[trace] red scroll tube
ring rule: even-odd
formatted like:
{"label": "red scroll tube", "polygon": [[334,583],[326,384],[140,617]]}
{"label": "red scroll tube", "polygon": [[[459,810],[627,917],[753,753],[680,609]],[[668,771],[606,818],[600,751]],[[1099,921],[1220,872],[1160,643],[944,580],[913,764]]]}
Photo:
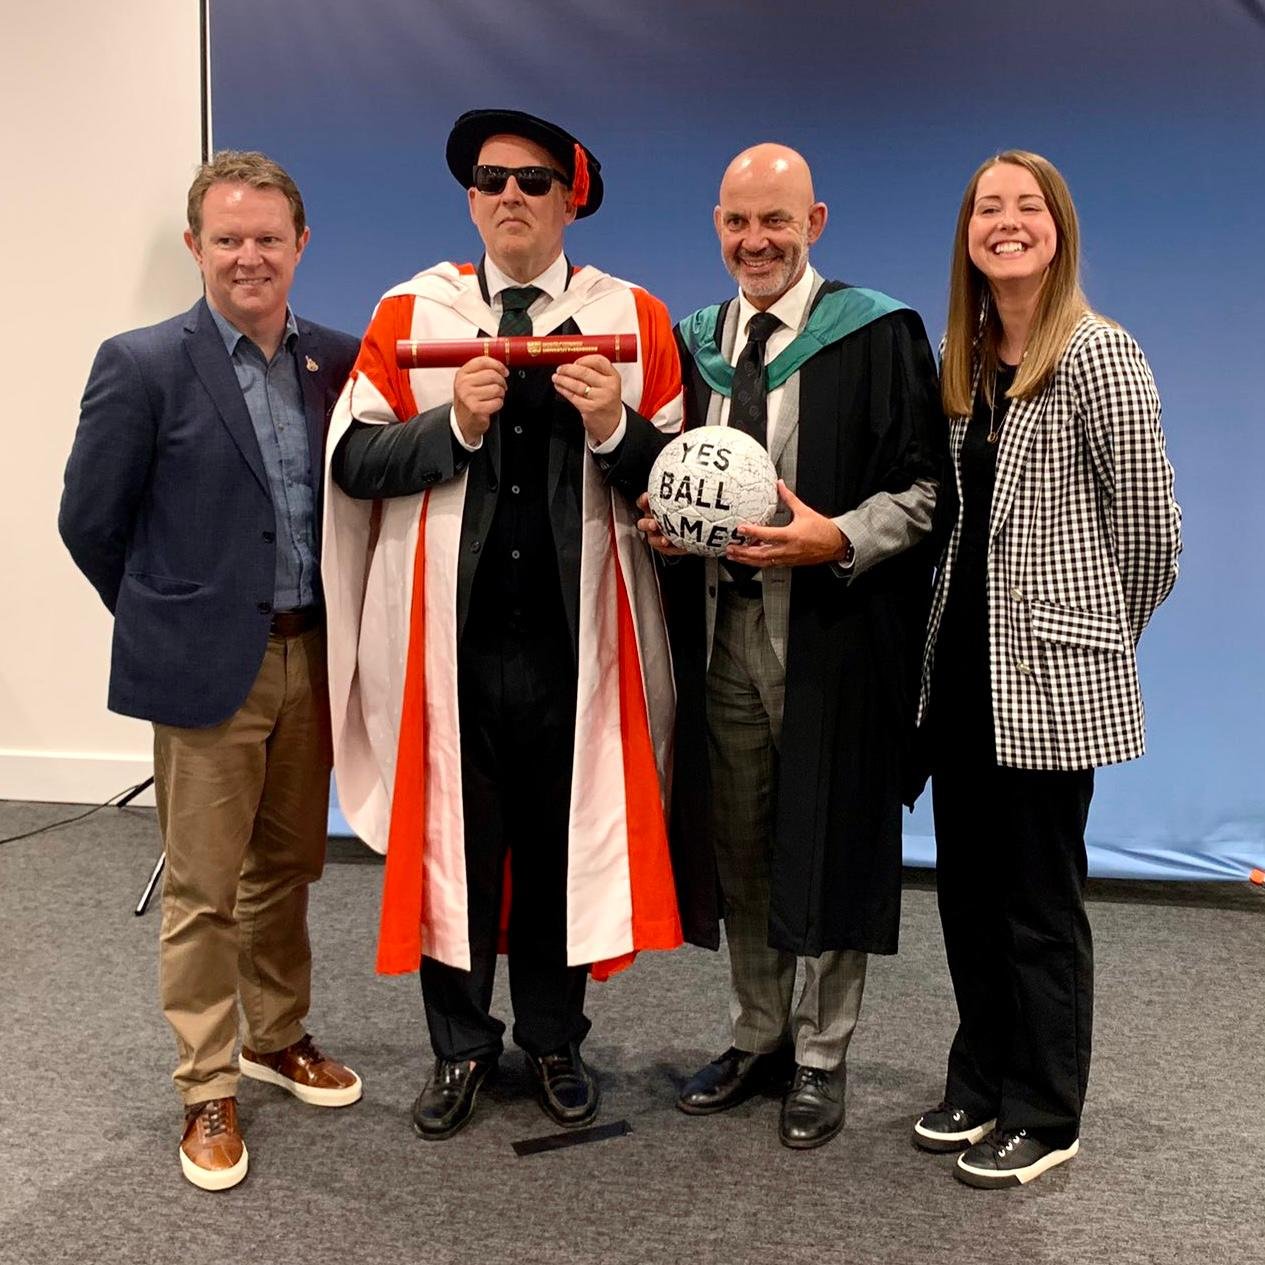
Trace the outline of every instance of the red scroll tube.
{"label": "red scroll tube", "polygon": [[404,369],[443,368],[459,367],[477,356],[489,356],[511,367],[550,366],[571,363],[587,355],[603,355],[613,363],[632,362],[637,359],[638,341],[636,333],[627,334],[523,336],[459,340],[396,341],[397,365]]}

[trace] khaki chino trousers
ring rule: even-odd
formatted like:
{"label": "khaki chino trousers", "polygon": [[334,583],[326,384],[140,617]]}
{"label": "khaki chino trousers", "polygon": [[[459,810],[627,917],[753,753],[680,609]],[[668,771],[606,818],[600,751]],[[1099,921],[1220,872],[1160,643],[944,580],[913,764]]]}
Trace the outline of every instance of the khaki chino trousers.
{"label": "khaki chino trousers", "polygon": [[160,985],[164,1014],[176,1037],[180,1059],[172,1078],[187,1105],[235,1094],[239,1075],[235,1056],[240,1002],[246,1043],[259,1052],[273,1052],[301,1039],[309,1006],[311,958],[306,922],[308,885],[320,876],[325,856],[331,752],[324,632],[316,629],[292,637],[270,636],[256,682],[241,707],[221,725],[197,729],[155,725],[154,766],[159,821],[166,855],[160,946]]}

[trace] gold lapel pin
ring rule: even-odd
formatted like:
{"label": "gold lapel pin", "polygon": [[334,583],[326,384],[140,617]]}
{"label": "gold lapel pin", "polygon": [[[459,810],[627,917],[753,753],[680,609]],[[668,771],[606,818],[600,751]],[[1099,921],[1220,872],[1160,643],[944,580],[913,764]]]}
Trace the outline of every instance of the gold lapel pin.
{"label": "gold lapel pin", "polygon": [[308,371],[314,373],[319,370],[319,365],[310,355],[305,358],[305,366]]}

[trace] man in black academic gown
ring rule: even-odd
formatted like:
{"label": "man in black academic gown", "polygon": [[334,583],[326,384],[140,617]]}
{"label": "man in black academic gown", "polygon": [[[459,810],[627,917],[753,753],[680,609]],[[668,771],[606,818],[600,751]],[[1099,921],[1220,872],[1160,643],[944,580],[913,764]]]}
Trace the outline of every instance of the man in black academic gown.
{"label": "man in black academic gown", "polygon": [[[785,1086],[779,1136],[788,1147],[807,1148],[827,1143],[844,1124],[845,1054],[859,1012],[868,952],[895,952],[899,918],[902,789],[905,784],[932,561],[927,544],[945,435],[933,357],[919,316],[885,295],[824,280],[808,264],[808,246],[819,238],[828,218],[803,157],[783,146],[763,144],[743,152],[726,169],[714,215],[724,261],[740,288],[737,298],[694,314],[680,325],[687,425],[738,425],[766,445],[778,471],[783,508],[772,527],[746,529],[747,545],[731,545],[724,561],[680,557],[662,568],[679,701],[672,815],[674,861],[686,938],[715,949],[723,916],[731,963],[733,1045],[685,1083],[677,1105],[688,1114],[718,1113],[771,1086]],[[631,429],[618,456],[619,474],[630,482],[664,442],[646,427]],[[661,554],[676,554],[651,519],[640,524]],[[797,1000],[793,988],[801,957],[806,977]]]}

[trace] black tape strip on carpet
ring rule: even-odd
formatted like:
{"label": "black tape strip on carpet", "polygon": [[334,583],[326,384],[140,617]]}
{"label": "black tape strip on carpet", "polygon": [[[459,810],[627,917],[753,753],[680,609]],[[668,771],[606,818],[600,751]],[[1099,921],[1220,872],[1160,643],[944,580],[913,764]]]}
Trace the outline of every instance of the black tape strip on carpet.
{"label": "black tape strip on carpet", "polygon": [[511,1145],[518,1158],[555,1151],[578,1145],[600,1141],[632,1133],[632,1128],[626,1119],[612,1123],[517,1141]]}

